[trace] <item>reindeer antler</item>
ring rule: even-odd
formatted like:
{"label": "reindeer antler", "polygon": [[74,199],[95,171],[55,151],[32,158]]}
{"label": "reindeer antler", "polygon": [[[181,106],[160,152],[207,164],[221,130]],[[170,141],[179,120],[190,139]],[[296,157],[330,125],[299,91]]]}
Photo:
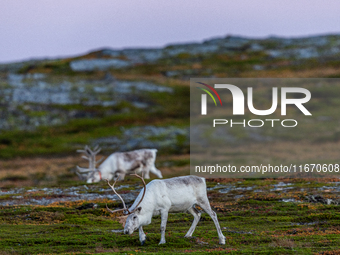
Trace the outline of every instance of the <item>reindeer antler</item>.
{"label": "reindeer antler", "polygon": [[126,206],[126,205],[122,197],[115,191],[114,187],[118,179],[116,179],[113,185],[110,184],[108,179],[104,179],[106,180],[108,185],[110,186],[114,193],[118,196],[121,201],[122,201],[123,205],[124,208],[122,209],[118,209],[113,211],[108,208],[106,203],[106,208],[112,213],[118,212],[121,211],[125,211],[129,214],[131,213]]}
{"label": "reindeer antler", "polygon": [[127,214],[129,214],[133,213],[137,209],[139,205],[142,201],[144,197],[146,190],[146,184],[143,177],[143,173],[142,172],[142,177],[136,174],[129,174],[135,176],[143,181],[144,189],[142,197],[135,208],[130,212],[121,196],[115,191],[114,187],[118,179],[116,179],[113,185],[110,184],[108,179],[106,179],[106,180],[108,184],[116,195],[119,197],[123,204],[124,209],[120,209],[114,210],[114,211],[108,208],[107,203],[106,206],[107,210],[113,213],[121,211],[127,212]]}
{"label": "reindeer antler", "polygon": [[86,154],[81,157],[89,161],[89,168],[84,168],[77,166],[78,172],[79,172],[78,177],[79,175],[80,174],[84,174],[90,172],[96,171],[96,164],[97,164],[103,160],[103,156],[99,161],[96,161],[96,156],[101,150],[98,145],[95,147],[93,151],[92,151],[90,147],[86,145],[84,149],[82,150],[77,150],[77,152]]}
{"label": "reindeer antler", "polygon": [[129,174],[135,176],[140,179],[142,180],[144,188],[142,197],[139,202],[135,207],[135,208],[131,213],[135,211],[135,209],[136,211],[139,205],[142,201],[145,195],[146,191],[146,184],[143,177],[144,173],[143,171],[142,173],[142,177],[136,174],[137,173],[133,174]]}

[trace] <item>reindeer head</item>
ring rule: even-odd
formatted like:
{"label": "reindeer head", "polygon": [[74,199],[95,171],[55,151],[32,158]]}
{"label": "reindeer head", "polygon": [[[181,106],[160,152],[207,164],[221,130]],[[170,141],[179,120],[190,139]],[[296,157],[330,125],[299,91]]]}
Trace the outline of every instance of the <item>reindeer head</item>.
{"label": "reindeer head", "polygon": [[87,183],[95,183],[100,181],[101,179],[101,173],[97,168],[96,170],[88,173],[87,178]]}
{"label": "reindeer head", "polygon": [[106,180],[108,184],[116,195],[119,197],[123,204],[123,209],[114,210],[114,211],[110,210],[106,204],[106,208],[112,213],[114,213],[122,211],[126,215],[121,217],[120,218],[120,222],[123,225],[125,234],[131,234],[136,230],[139,228],[140,224],[139,217],[143,207],[139,207],[139,206],[143,199],[146,191],[146,185],[143,176],[142,177],[136,174],[130,174],[137,177],[141,179],[143,183],[144,187],[143,194],[140,200],[133,210],[130,211],[126,206],[125,202],[124,201],[120,195],[115,191],[114,187],[115,183],[116,185],[117,179],[112,186],[107,179]]}
{"label": "reindeer head", "polygon": [[140,225],[139,220],[139,213],[140,213],[142,208],[140,207],[138,207],[133,213],[129,214],[126,220],[124,228],[124,234],[131,234],[136,230],[138,229]]}
{"label": "reindeer head", "polygon": [[80,152],[86,154],[81,157],[89,161],[89,166],[88,168],[84,168],[77,166],[77,174],[80,178],[81,179],[87,179],[87,183],[99,182],[101,179],[101,175],[100,171],[96,168],[96,165],[101,162],[103,159],[102,157],[99,161],[96,161],[96,156],[100,151],[101,150],[97,145],[92,152],[91,148],[86,145],[84,150],[77,150],[77,152]]}

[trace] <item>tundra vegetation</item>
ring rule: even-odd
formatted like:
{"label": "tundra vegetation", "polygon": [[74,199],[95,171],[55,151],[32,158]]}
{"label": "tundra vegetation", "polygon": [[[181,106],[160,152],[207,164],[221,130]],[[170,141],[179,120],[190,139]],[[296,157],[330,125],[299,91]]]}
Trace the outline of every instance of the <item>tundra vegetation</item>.
{"label": "tundra vegetation", "polygon": [[[120,208],[120,203],[104,181],[90,185],[80,181],[75,173],[77,166],[88,167],[75,151],[88,144],[92,148],[99,143],[103,151],[98,156],[107,156],[116,151],[125,151],[143,148],[158,148],[156,167],[161,170],[164,178],[189,174],[189,77],[313,77],[340,78],[339,46],[340,38],[337,34],[303,38],[276,38],[256,39],[233,37],[218,38],[195,44],[171,45],[162,49],[117,50],[105,49],[73,58],[49,60],[37,60],[0,65],[0,159],[0,254],[74,254],[113,253],[132,254],[157,252],[161,254],[185,253],[202,254],[209,252],[213,254],[227,253],[240,254],[252,253],[275,254],[340,254],[339,182],[337,178],[301,179],[207,179],[208,197],[212,208],[216,213],[227,244],[219,246],[214,223],[204,212],[191,239],[183,238],[194,218],[187,213],[169,214],[166,233],[166,244],[158,245],[160,238],[160,216],[153,218],[152,223],[144,228],[148,238],[142,247],[137,232],[130,236],[125,235],[117,214],[110,214],[105,208]],[[265,155],[272,155],[265,161],[272,164],[331,163],[339,159],[340,133],[339,124],[340,88],[321,85],[309,88],[313,97],[306,108],[314,114],[312,119],[300,119],[298,111],[290,113],[299,120],[298,132],[287,132],[283,129],[264,128],[260,130],[240,129],[228,129],[227,141],[230,145],[224,155],[226,161],[236,166],[258,164]],[[124,181],[115,184],[129,207],[142,188],[139,180],[127,176]],[[269,108],[271,95],[265,87],[256,88],[256,108]],[[224,100],[226,105],[231,105],[231,97]],[[250,112],[245,112],[245,118],[251,117]],[[232,118],[231,111],[224,118]]]}

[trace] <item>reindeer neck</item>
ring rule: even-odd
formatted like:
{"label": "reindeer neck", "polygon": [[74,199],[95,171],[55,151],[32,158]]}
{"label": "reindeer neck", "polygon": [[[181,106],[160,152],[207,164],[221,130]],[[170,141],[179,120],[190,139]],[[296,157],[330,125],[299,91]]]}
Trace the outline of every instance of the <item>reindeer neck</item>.
{"label": "reindeer neck", "polygon": [[154,204],[149,200],[153,198],[150,197],[151,194],[148,194],[148,190],[147,188],[146,193],[141,203],[139,204],[140,201],[142,197],[144,187],[140,192],[136,199],[132,205],[129,209],[130,211],[134,210],[137,206],[138,204],[138,207],[142,207],[142,209],[143,211],[150,210],[150,209],[153,210],[152,205]]}

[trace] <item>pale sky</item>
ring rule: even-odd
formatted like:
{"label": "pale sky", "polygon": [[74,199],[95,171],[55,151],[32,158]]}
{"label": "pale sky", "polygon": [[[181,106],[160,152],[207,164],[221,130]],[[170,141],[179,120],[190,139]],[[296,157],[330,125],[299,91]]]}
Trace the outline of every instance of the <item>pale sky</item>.
{"label": "pale sky", "polygon": [[142,0],[55,0],[0,0],[0,63],[33,58],[72,56],[82,54],[98,48],[108,47],[112,48],[141,47],[160,47],[174,43],[199,42],[214,37],[223,37],[227,35],[237,35],[249,37],[266,37],[271,35],[291,37],[332,33],[340,33],[340,0],[205,0]]}

